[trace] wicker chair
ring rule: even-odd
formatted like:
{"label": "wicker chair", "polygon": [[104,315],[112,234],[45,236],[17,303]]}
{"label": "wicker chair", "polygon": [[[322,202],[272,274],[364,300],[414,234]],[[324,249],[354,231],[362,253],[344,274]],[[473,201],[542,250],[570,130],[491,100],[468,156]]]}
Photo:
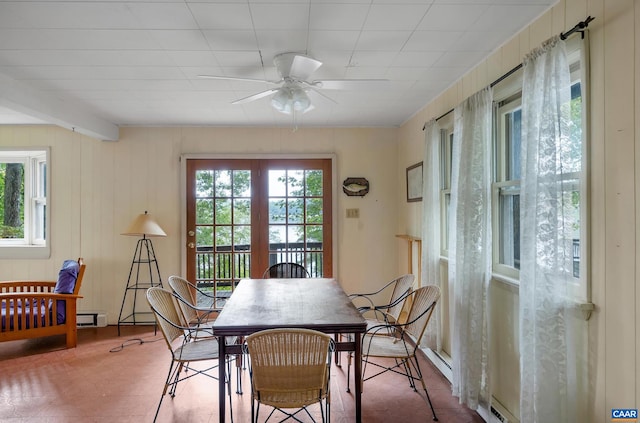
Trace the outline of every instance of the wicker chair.
{"label": "wicker chair", "polygon": [[[407,317],[402,315],[406,297],[411,293],[415,278],[414,274],[406,274],[391,281],[377,291],[372,293],[361,293],[348,295],[350,299],[355,302],[359,299],[364,299],[367,305],[358,306],[359,312],[372,314],[366,319],[368,328],[377,325],[385,323],[395,323]],[[389,290],[391,294],[387,304],[375,305],[373,298],[377,295]]]}
{"label": "wicker chair", "polygon": [[263,275],[263,279],[270,278],[309,278],[310,275],[303,265],[295,263],[290,263],[287,262],[283,263],[279,263],[272,265],[266,269]]}
{"label": "wicker chair", "polygon": [[[217,368],[219,364],[218,339],[213,337],[195,341],[189,335],[193,328],[184,325],[176,304],[174,294],[168,290],[158,287],[152,287],[147,290],[146,296],[157,323],[161,330],[172,356],[171,363],[162,394],[155,413],[154,422],[156,421],[165,394],[169,393],[170,397],[175,397],[177,383],[199,374],[205,375],[217,380],[216,373],[211,371]],[[195,369],[187,365],[194,362],[212,361],[216,360],[215,364],[205,369]],[[193,370],[181,378],[181,371],[183,370]],[[229,383],[229,396],[230,394],[230,381]]]}
{"label": "wicker chair", "polygon": [[[273,407],[265,422],[278,410],[286,415],[285,420],[292,418],[299,421],[294,415],[303,410],[312,420],[313,418],[306,407],[319,402],[323,422],[329,420],[330,403],[329,384],[331,353],[334,345],[330,336],[316,331],[305,329],[272,329],[255,333],[247,337],[245,344],[252,362],[250,368],[252,391],[252,422],[257,422],[261,403]],[[290,414],[282,409],[298,409]]]}
{"label": "wicker chair", "polygon": [[[209,307],[197,307],[197,296],[201,296],[212,300],[212,305],[215,305],[215,299],[210,295],[182,277],[176,276],[169,276],[168,283],[173,290],[183,317],[183,324],[190,327],[189,336],[193,339],[204,338],[213,336],[213,330],[212,326],[221,308]],[[241,374],[243,357],[239,354],[236,366],[237,378],[236,393],[241,394],[242,392]],[[227,345],[237,343],[239,339],[227,336],[226,341]]]}
{"label": "wicker chair", "polygon": [[[433,421],[437,419],[416,355],[422,337],[440,297],[440,288],[434,285],[427,285],[412,292],[407,299],[411,304],[406,322],[393,324],[383,324],[375,326],[367,330],[362,339],[362,350],[363,364],[362,377],[364,382],[388,371],[405,375],[408,379],[413,390],[417,391],[415,381],[420,380],[433,415]],[[388,366],[379,362],[375,362],[376,358],[395,359],[395,365]],[[373,366],[378,372],[367,377],[366,371]],[[394,336],[387,336],[390,331],[394,331]],[[382,333],[386,336],[378,336]]]}
{"label": "wicker chair", "polygon": [[[362,313],[369,316],[366,319],[368,329],[376,325],[401,322],[406,319],[405,300],[412,290],[415,278],[414,274],[405,274],[389,282],[377,291],[370,293],[359,293],[349,295],[349,298],[356,303],[364,301],[365,305],[358,305],[358,310]],[[379,305],[375,305],[374,300],[376,296],[389,291],[391,294],[386,304]],[[350,393],[350,371],[352,355],[351,351],[348,355],[347,382],[347,387],[346,391]],[[390,335],[390,332],[385,335]]]}
{"label": "wicker chair", "polygon": [[216,307],[214,302],[212,307],[199,307],[197,304],[197,295],[213,299],[210,295],[182,277],[176,276],[169,276],[168,283],[178,298],[178,304],[183,316],[185,325],[197,330],[191,333],[197,337],[212,336],[212,331],[211,326],[221,309]]}

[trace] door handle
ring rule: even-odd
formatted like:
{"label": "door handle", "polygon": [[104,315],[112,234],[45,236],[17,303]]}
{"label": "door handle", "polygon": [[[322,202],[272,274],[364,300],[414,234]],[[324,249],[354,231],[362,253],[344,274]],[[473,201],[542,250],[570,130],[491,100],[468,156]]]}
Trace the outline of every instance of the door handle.
{"label": "door handle", "polygon": [[190,242],[187,244],[188,248],[192,248],[191,249],[195,248],[195,244],[194,242]]}

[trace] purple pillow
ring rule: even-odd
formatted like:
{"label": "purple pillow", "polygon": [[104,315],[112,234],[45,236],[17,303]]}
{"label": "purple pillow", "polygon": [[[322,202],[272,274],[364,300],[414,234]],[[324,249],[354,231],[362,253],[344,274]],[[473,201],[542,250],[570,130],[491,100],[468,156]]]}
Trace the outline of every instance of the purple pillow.
{"label": "purple pillow", "polygon": [[75,285],[77,278],[79,270],[79,264],[74,260],[65,260],[59,273],[58,279],[56,285],[54,289],[54,293],[71,294],[74,292]]}
{"label": "purple pillow", "polygon": [[[58,279],[53,293],[69,294],[73,294],[79,271],[79,264],[74,260],[65,260],[59,273]],[[58,324],[62,324],[65,323],[66,317],[66,300],[57,300],[57,314],[56,319]]]}

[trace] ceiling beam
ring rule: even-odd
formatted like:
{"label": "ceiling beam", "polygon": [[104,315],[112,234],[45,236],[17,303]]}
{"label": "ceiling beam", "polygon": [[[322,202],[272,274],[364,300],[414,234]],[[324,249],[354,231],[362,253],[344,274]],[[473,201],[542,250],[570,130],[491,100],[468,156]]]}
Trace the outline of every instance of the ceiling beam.
{"label": "ceiling beam", "polygon": [[0,74],[0,104],[10,109],[68,129],[100,140],[115,141],[119,140],[119,129],[117,125],[91,114],[74,104],[69,103],[32,88],[21,82],[4,75]]}

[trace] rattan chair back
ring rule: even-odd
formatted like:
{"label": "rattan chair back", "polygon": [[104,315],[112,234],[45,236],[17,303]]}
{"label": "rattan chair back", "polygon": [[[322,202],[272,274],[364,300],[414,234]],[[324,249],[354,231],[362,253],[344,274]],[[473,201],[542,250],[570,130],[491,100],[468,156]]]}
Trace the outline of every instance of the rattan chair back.
{"label": "rattan chair back", "polygon": [[394,322],[402,323],[401,315],[405,304],[405,298],[409,295],[413,288],[415,277],[413,274],[407,274],[396,278],[392,293],[386,313],[393,318]]}
{"label": "rattan chair back", "polygon": [[278,408],[300,408],[320,401],[328,396],[328,390],[331,337],[323,333],[306,329],[273,329],[255,333],[247,337],[246,342],[251,361],[252,394],[255,401]]}
{"label": "rattan chair back", "polygon": [[172,344],[177,339],[184,336],[185,332],[182,323],[182,319],[175,302],[173,294],[168,290],[158,287],[152,287],[147,290],[146,294],[147,300],[154,314],[157,323],[161,330],[169,348],[173,352]]}
{"label": "rattan chair back", "polygon": [[407,300],[411,302],[410,310],[406,322],[408,323],[404,326],[404,330],[410,334],[418,345],[422,337],[435,308],[435,306],[440,297],[441,292],[439,287],[435,285],[426,285],[412,292]]}
{"label": "rattan chair back", "polygon": [[195,286],[185,279],[178,276],[169,276],[168,281],[169,285],[175,293],[182,301],[177,301],[185,321],[183,322],[187,325],[198,322],[198,314],[196,308],[197,302]]}

